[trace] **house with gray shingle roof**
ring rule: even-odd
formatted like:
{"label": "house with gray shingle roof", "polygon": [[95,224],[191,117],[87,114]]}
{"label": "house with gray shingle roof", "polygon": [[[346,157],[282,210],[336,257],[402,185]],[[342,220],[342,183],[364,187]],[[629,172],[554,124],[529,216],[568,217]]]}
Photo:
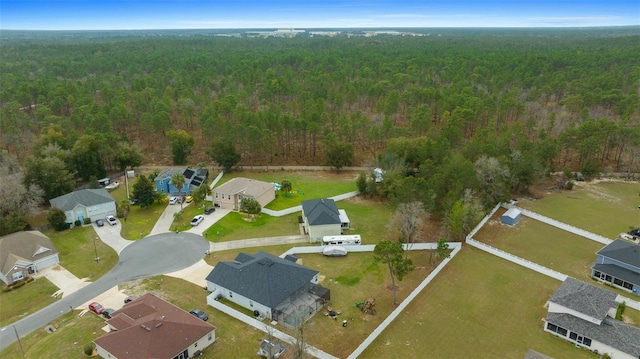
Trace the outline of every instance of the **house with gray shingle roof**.
{"label": "house with gray shingle roof", "polygon": [[214,204],[218,207],[237,211],[240,210],[241,202],[244,197],[254,199],[263,207],[275,199],[275,187],[273,183],[266,182],[242,177],[234,178],[223,184],[213,189],[213,198]]}
{"label": "house with gray shingle roof", "polygon": [[49,201],[52,207],[56,207],[64,211],[66,215],[66,223],[73,223],[77,220],[83,222],[85,218],[89,218],[93,221],[106,218],[107,215],[116,216],[116,207],[115,200],[106,189],[85,189],[76,191],[54,198]]}
{"label": "house with gray shingle roof", "polygon": [[341,218],[341,214],[336,205],[334,199],[315,199],[311,200],[302,201],[302,217],[304,224],[305,233],[309,235],[310,242],[314,243],[321,242],[324,236],[330,236],[341,235],[343,230],[343,222]]}
{"label": "house with gray shingle roof", "polygon": [[294,326],[305,321],[320,310],[330,299],[330,291],[318,284],[319,272],[296,263],[261,251],[253,255],[241,253],[231,262],[219,262],[206,278],[207,288],[211,293],[207,298],[208,303],[224,298],[254,312],[255,316],[265,317],[283,324]]}
{"label": "house with gray shingle roof", "polygon": [[620,239],[616,239],[597,252],[596,263],[592,267],[592,272],[591,276],[599,281],[608,283],[617,287],[640,296],[640,245]]}
{"label": "house with gray shingle roof", "polygon": [[0,278],[5,284],[9,285],[15,282],[28,277],[43,269],[50,267],[59,263],[58,252],[53,243],[47,236],[38,231],[21,231],[0,237]]}
{"label": "house with gray shingle roof", "polygon": [[611,358],[627,358],[631,359],[640,358],[640,328],[614,319],[618,305],[616,301],[617,294],[584,282],[568,277],[547,302],[548,313],[544,320],[544,330],[574,343],[578,346],[603,354],[608,353]]}

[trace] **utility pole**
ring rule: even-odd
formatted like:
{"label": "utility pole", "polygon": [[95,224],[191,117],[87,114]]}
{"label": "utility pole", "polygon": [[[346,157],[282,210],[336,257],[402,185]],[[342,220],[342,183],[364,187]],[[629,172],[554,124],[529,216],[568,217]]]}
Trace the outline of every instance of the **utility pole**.
{"label": "utility pole", "polygon": [[[17,339],[21,355],[22,359],[24,359],[24,353],[23,348],[21,344],[20,338],[18,334],[17,330],[14,323],[12,326]],[[8,327],[4,327],[6,328],[2,328],[0,331],[4,332]]]}
{"label": "utility pole", "polygon": [[98,238],[99,237],[94,237],[94,241],[93,242],[94,246],[95,258],[96,263],[99,263],[100,258],[98,257],[97,250],[96,241]]}

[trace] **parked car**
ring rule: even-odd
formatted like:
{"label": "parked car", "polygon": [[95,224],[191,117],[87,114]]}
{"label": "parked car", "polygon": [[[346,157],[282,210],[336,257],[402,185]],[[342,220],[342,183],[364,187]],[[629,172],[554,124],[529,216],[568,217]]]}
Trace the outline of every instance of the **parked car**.
{"label": "parked car", "polygon": [[99,219],[99,220],[96,221],[96,225],[99,227],[103,227],[104,226],[104,222],[103,221]]}
{"label": "parked car", "polygon": [[102,305],[97,302],[92,302],[88,307],[90,311],[91,311],[97,314],[101,314],[104,310],[105,309]]}
{"label": "parked car", "polygon": [[202,222],[204,218],[204,216],[202,215],[197,215],[190,222],[192,226],[196,226]]}
{"label": "parked car", "polygon": [[205,215],[208,215],[214,212],[215,212],[215,207],[209,207],[205,209],[204,212]]}
{"label": "parked car", "polygon": [[116,225],[117,223],[117,221],[115,217],[113,216],[107,216],[106,218],[107,222],[111,225]]}
{"label": "parked car", "polygon": [[178,197],[173,196],[171,197],[170,197],[169,201],[169,205],[173,205],[177,203],[178,199]]}
{"label": "parked car", "polygon": [[111,308],[106,308],[108,309],[104,309],[101,314],[107,319],[111,319],[112,318],[112,314],[116,311],[115,310]]}
{"label": "parked car", "polygon": [[129,296],[124,299],[124,304],[127,304],[131,302],[136,299],[138,298],[134,296]]}
{"label": "parked car", "polygon": [[187,203],[191,203],[193,200],[193,196],[186,196],[185,201]]}
{"label": "parked car", "polygon": [[196,308],[194,308],[190,310],[189,313],[195,316],[204,321],[206,321],[208,320],[208,316],[201,310]]}

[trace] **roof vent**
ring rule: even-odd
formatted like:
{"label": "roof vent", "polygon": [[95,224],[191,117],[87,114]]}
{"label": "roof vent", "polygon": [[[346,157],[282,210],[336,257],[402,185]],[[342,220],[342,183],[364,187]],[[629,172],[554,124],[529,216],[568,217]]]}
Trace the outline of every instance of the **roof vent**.
{"label": "roof vent", "polygon": [[141,324],[141,327],[147,331],[151,331],[151,328],[148,327],[143,324]]}
{"label": "roof vent", "polygon": [[162,322],[160,322],[156,324],[155,327],[157,328],[161,326],[162,324]]}

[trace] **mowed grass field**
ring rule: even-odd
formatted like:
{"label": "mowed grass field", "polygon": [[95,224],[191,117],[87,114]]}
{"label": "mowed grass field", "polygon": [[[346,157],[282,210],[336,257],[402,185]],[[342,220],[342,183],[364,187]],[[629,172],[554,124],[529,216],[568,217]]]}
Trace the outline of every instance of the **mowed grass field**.
{"label": "mowed grass field", "polygon": [[621,232],[626,232],[633,228],[640,227],[640,184],[628,182],[606,182],[592,183],[578,182],[572,191],[554,192],[545,193],[543,200],[522,200],[517,204],[521,207],[606,237],[612,239],[616,238]]}
{"label": "mowed grass field", "polygon": [[559,281],[534,272],[469,246],[465,246],[445,268],[363,354],[361,358],[522,358],[529,348],[555,358],[597,358],[598,356],[544,332],[542,319],[547,315],[544,305],[550,296],[560,285]]}
{"label": "mowed grass field", "polygon": [[515,255],[568,275],[583,281],[590,281],[590,266],[595,260],[597,252],[605,245],[554,227],[522,215],[520,222],[515,227],[500,224],[500,217],[506,211],[500,208],[491,220],[479,230],[474,239]]}

